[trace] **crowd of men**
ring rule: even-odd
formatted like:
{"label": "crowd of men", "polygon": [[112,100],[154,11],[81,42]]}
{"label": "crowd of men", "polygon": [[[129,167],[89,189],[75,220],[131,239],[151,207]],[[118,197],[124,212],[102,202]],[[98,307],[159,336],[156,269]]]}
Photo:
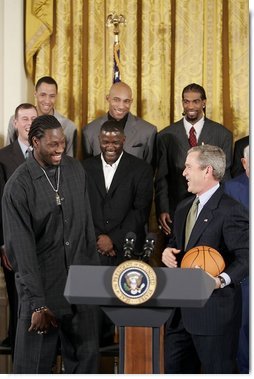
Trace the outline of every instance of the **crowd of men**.
{"label": "crowd of men", "polygon": [[[98,306],[69,305],[63,294],[70,264],[117,266],[126,259],[123,248],[126,234],[131,231],[137,236],[136,249],[140,250],[149,229],[149,218],[154,197],[159,234],[164,238],[160,264],[172,269],[179,267],[185,252],[195,246],[206,245],[219,251],[225,262],[225,270],[218,276],[213,277],[215,289],[203,308],[176,308],[165,326],[165,373],[249,373],[249,230],[249,136],[236,142],[233,157],[233,136],[230,129],[206,117],[206,93],[203,87],[195,83],[188,84],[182,91],[183,118],[158,132],[156,127],[131,113],[132,89],[124,82],[114,83],[107,94],[108,113],[84,126],[82,132],[83,160],[75,159],[77,140],[77,129],[73,122],[55,110],[58,88],[54,78],[46,76],[39,79],[35,86],[36,105],[25,103],[19,105],[10,120],[6,146],[0,150],[0,188],[2,201],[0,233],[1,241],[1,258],[9,300],[9,325],[8,338],[1,343],[12,346],[13,374],[51,373],[60,344],[65,373],[99,373],[99,347],[103,342],[105,328],[114,332],[114,325],[101,312]],[[194,225],[187,237],[186,228],[193,205],[197,205]]]}

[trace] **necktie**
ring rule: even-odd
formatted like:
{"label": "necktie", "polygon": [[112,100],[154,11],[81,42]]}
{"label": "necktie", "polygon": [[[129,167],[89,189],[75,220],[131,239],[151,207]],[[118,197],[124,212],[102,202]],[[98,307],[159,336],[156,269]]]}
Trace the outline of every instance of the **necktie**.
{"label": "necktie", "polygon": [[191,147],[197,146],[197,142],[195,128],[192,126],[189,133],[189,143]]}
{"label": "necktie", "polygon": [[25,153],[25,159],[29,158],[31,154],[32,153],[30,148],[28,148]]}
{"label": "necktie", "polygon": [[186,248],[188,241],[194,225],[196,221],[197,214],[199,202],[199,200],[197,196],[191,207],[187,216],[186,222],[185,233],[185,248]]}

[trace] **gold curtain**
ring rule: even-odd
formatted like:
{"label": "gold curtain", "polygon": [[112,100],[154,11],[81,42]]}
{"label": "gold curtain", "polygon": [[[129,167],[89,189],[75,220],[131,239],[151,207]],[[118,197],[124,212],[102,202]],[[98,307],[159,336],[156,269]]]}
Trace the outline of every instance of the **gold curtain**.
{"label": "gold curtain", "polygon": [[121,80],[126,82],[132,87],[134,100],[131,111],[157,126],[159,130],[182,117],[181,94],[183,87],[192,82],[196,82],[204,86],[207,93],[207,117],[224,124],[229,129],[233,131],[236,139],[249,134],[249,9],[247,0],[99,0],[26,0],[26,67],[28,74],[35,82],[40,76],[49,75],[54,77],[59,85],[57,109],[75,122],[80,131],[82,126],[107,110],[107,103],[105,99],[112,82],[113,58],[113,30],[106,27],[105,22],[108,14],[113,11],[126,17],[127,25],[120,27]]}

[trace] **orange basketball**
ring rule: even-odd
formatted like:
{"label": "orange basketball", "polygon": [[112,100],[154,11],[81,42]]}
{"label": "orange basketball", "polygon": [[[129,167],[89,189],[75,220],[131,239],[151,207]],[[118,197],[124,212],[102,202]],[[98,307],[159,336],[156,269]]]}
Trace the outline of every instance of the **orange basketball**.
{"label": "orange basketball", "polygon": [[223,271],[225,267],[225,263],[223,258],[220,253],[216,250],[208,246],[196,246],[184,254],[181,264],[181,268],[195,268],[195,266],[198,266],[212,275],[215,276],[219,275]]}

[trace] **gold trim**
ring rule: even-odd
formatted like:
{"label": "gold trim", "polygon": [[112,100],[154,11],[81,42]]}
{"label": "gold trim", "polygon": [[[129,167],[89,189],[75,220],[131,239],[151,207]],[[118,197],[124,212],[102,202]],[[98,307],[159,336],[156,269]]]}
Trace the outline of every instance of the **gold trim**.
{"label": "gold trim", "polygon": [[[141,304],[147,301],[151,298],[155,291],[157,284],[157,278],[155,272],[151,266],[144,262],[136,260],[131,260],[121,263],[114,271],[112,277],[112,288],[117,298],[126,304],[131,305],[136,305]],[[124,275],[127,276],[125,283],[126,289],[122,288],[121,283]],[[133,289],[127,284],[131,284],[130,279],[132,279]]]}

